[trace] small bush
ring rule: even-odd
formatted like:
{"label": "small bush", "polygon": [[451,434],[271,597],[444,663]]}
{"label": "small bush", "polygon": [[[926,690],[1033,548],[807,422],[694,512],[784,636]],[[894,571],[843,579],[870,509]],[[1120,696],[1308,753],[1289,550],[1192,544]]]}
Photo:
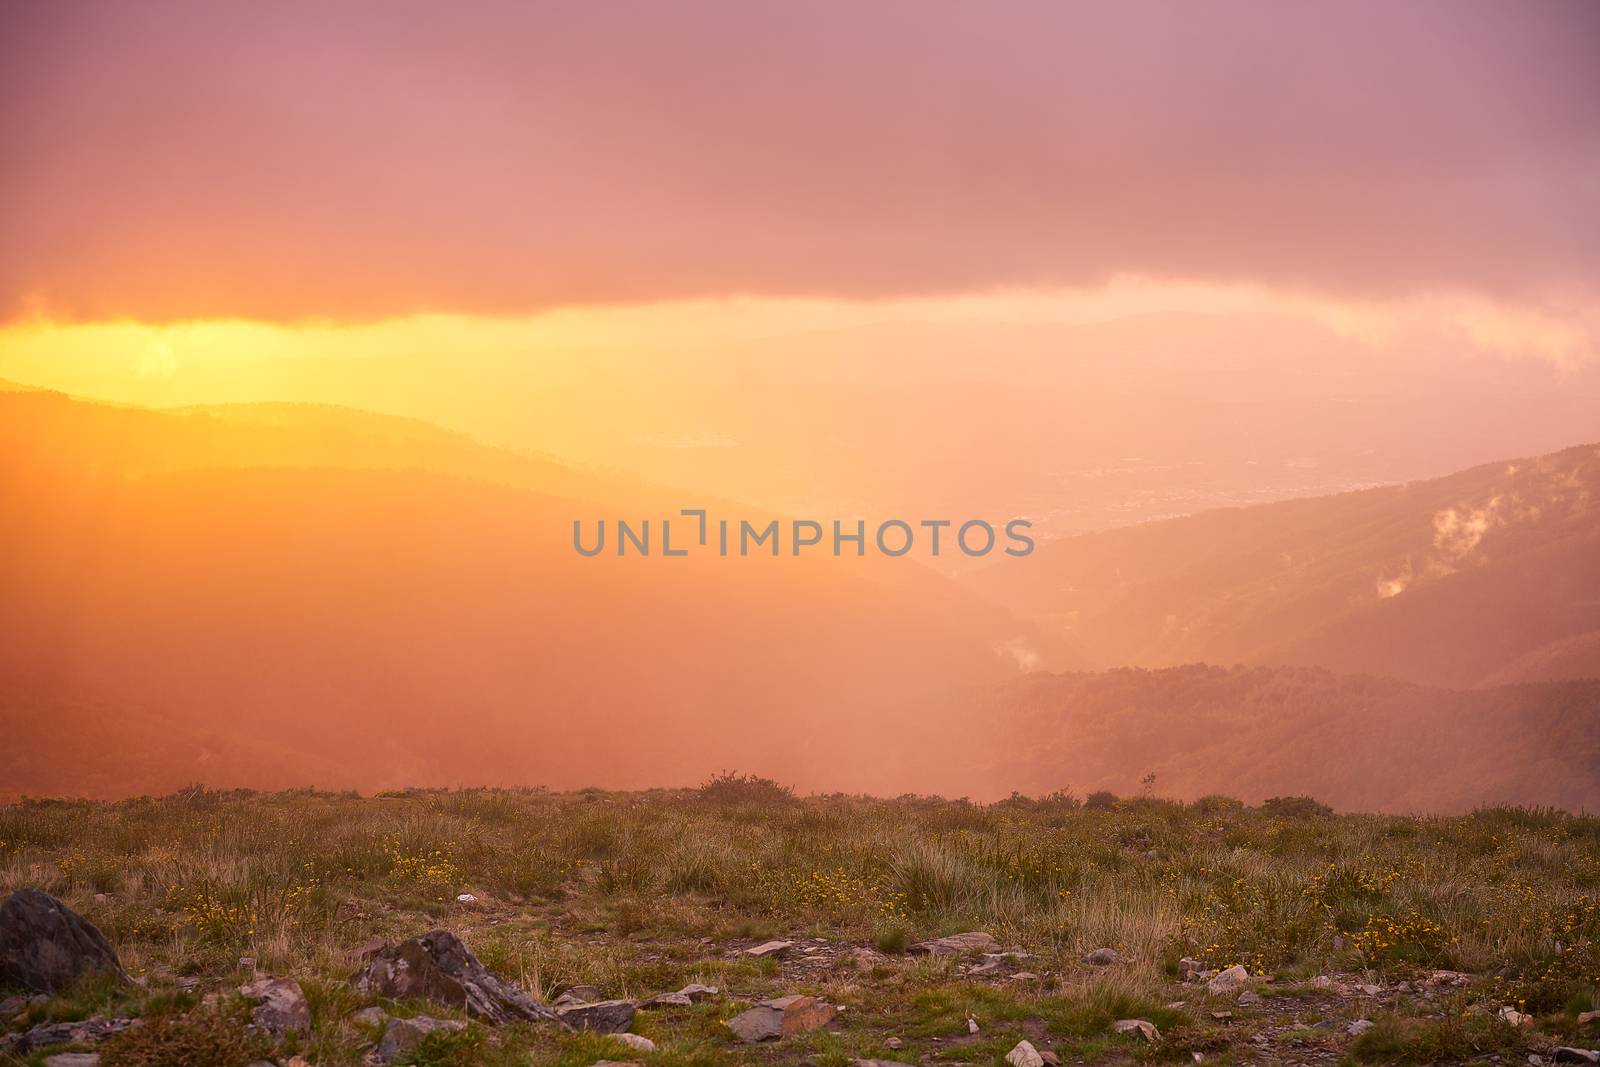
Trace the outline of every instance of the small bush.
{"label": "small bush", "polygon": [[262,1041],[247,1031],[243,1017],[236,1012],[213,1009],[201,1009],[186,1014],[156,1016],[111,1038],[101,1049],[101,1067],[237,1067],[260,1058],[265,1051]]}
{"label": "small bush", "polygon": [[1115,793],[1105,790],[1100,790],[1089,794],[1083,805],[1090,810],[1107,811],[1113,810],[1117,804],[1118,798]]}
{"label": "small bush", "polygon": [[1264,801],[1261,806],[1262,813],[1270,817],[1296,819],[1331,817],[1334,813],[1331,808],[1307,796],[1289,796],[1287,797],[1273,797]]}
{"label": "small bush", "polygon": [[782,785],[771,779],[750,774],[742,775],[724,772],[715,776],[700,786],[698,792],[701,799],[713,803],[731,805],[787,806],[796,802],[796,798],[791,788]]}

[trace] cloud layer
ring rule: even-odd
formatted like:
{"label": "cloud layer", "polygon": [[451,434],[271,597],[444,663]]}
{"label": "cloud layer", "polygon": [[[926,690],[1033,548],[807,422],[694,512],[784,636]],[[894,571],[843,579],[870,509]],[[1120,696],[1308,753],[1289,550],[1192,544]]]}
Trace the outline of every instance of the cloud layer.
{"label": "cloud layer", "polygon": [[0,315],[355,319],[428,311],[513,312],[573,303],[624,302],[748,293],[866,298],[1020,285],[1095,284],[1119,272],[1379,297],[1462,289],[1520,301],[1593,293],[1600,271],[1600,10],[1589,2],[1356,4],[936,4],[890,3],[562,5],[310,4],[8,4],[0,14],[8,54],[0,89]]}

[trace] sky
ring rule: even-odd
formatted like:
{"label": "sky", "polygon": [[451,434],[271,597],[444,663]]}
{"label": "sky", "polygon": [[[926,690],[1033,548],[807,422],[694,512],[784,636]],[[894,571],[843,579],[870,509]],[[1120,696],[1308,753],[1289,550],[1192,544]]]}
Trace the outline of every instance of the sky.
{"label": "sky", "polygon": [[[1149,320],[1130,359],[1191,349],[1197,314],[1264,365],[1291,349],[1346,365],[1442,366],[1438,353],[1519,362],[1547,390],[1594,364],[1600,320],[1600,7],[1588,2],[1220,3],[638,3],[620,9],[580,3],[162,3],[7,4],[0,11],[8,57],[0,76],[0,377],[116,400],[171,404],[265,399],[328,400],[431,418],[524,447],[594,451],[594,436],[530,432],[541,390],[587,388],[568,420],[617,386],[745,383],[1071,382],[1080,354],[1071,327]],[[1062,331],[1051,344],[1015,342],[1034,326]]]}

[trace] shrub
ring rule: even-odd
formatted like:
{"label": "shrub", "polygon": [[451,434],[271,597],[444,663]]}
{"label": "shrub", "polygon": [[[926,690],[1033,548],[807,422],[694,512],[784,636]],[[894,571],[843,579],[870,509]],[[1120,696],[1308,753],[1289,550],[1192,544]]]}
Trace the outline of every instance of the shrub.
{"label": "shrub", "polygon": [[796,802],[796,798],[791,788],[782,785],[771,779],[749,774],[741,775],[723,771],[700,786],[698,792],[701,799],[717,804],[738,805],[787,806]]}
{"label": "shrub", "polygon": [[1331,808],[1307,796],[1290,796],[1286,797],[1273,797],[1264,801],[1261,806],[1262,813],[1270,817],[1297,819],[1320,817],[1331,817],[1334,813]]}
{"label": "shrub", "polygon": [[1115,808],[1118,798],[1114,792],[1101,790],[1089,794],[1084,802],[1084,806],[1091,810],[1109,811]]}
{"label": "shrub", "polygon": [[243,1017],[236,1012],[217,1009],[201,1009],[186,1014],[156,1016],[111,1038],[101,1049],[101,1067],[236,1067],[260,1058],[265,1050],[261,1041],[246,1030]]}

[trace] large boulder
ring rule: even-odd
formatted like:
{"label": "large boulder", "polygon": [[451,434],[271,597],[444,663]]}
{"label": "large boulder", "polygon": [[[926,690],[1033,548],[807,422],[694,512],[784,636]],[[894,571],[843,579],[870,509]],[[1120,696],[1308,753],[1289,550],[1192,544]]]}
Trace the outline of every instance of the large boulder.
{"label": "large boulder", "polygon": [[43,993],[58,993],[88,973],[97,972],[126,977],[114,950],[94,925],[53,896],[36,888],[16,891],[0,905],[0,987],[15,987]]}
{"label": "large boulder", "polygon": [[420,1042],[430,1034],[440,1031],[460,1032],[466,1028],[466,1024],[457,1020],[441,1020],[425,1016],[417,1016],[406,1019],[391,1019],[371,1057],[379,1063],[388,1063]]}
{"label": "large boulder", "polygon": [[552,1010],[538,1003],[523,990],[488,971],[458,937],[446,931],[439,930],[370,952],[353,980],[361,993],[397,1000],[418,997],[455,1007],[496,1024],[518,1020],[561,1022]]}
{"label": "large boulder", "polygon": [[588,1030],[606,1034],[620,1033],[630,1028],[634,1017],[636,1008],[634,1001],[615,999],[585,1003],[569,1003],[555,1008],[557,1018],[573,1030]]}
{"label": "large boulder", "polygon": [[760,1002],[750,1009],[728,1020],[727,1024],[740,1039],[750,1043],[773,1040],[822,1027],[832,1020],[837,1011],[833,1006],[809,996],[795,995]]}
{"label": "large boulder", "polygon": [[282,1036],[290,1033],[307,1034],[311,1029],[311,1016],[308,1003],[300,984],[292,979],[265,977],[239,988],[239,993],[253,1004],[252,1024],[260,1030],[275,1036]]}

